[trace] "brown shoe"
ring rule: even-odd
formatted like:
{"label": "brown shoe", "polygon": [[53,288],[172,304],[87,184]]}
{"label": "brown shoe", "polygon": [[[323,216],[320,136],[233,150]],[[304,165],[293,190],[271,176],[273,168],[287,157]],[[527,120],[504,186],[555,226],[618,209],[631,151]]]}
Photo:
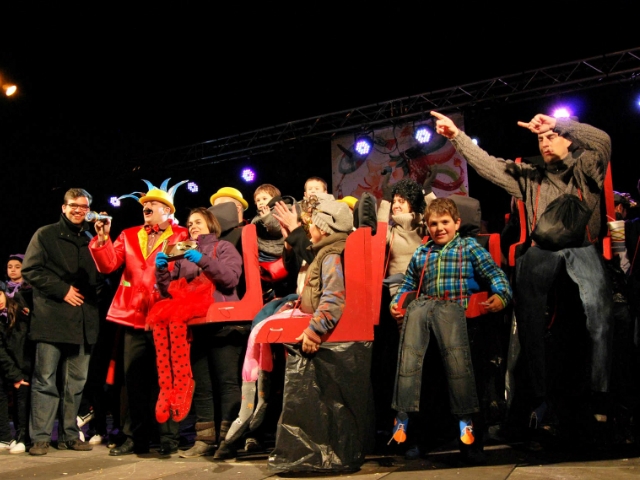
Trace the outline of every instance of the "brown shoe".
{"label": "brown shoe", "polygon": [[202,441],[196,441],[193,447],[185,451],[180,452],[179,456],[183,458],[193,458],[201,456],[208,456],[213,455],[216,450],[216,445],[210,445]]}
{"label": "brown shoe", "polygon": [[94,448],[90,443],[85,441],[81,441],[78,439],[68,441],[64,442],[68,450],[83,451],[90,451]]}
{"label": "brown shoe", "polygon": [[35,443],[29,450],[29,454],[32,455],[46,455],[48,452],[49,446],[49,442],[35,442]]}

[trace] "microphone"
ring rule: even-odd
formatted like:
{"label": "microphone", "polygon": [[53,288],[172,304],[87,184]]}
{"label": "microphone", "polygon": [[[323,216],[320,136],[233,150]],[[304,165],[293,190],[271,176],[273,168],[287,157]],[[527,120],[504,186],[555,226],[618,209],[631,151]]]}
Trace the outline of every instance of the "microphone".
{"label": "microphone", "polygon": [[387,166],[388,167],[383,168],[380,173],[381,175],[385,175],[392,172],[392,171],[391,167]]}
{"label": "microphone", "polygon": [[109,216],[100,214],[94,211],[90,211],[86,213],[85,217],[85,221],[94,223],[98,221],[104,221],[106,220],[111,221],[113,217]]}

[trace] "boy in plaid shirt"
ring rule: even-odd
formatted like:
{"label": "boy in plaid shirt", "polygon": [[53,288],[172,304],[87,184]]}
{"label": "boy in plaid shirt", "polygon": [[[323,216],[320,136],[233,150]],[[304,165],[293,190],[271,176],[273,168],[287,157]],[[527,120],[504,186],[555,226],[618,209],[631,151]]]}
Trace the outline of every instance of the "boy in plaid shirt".
{"label": "boy in plaid shirt", "polygon": [[[484,304],[487,312],[500,312],[512,300],[512,289],[506,276],[487,251],[472,237],[461,237],[458,233],[461,221],[456,204],[448,198],[439,198],[432,201],[426,209],[424,215],[431,240],[416,249],[409,264],[402,284],[390,304],[391,314],[402,326],[392,408],[398,411],[392,438],[400,443],[406,440],[406,430],[408,422],[408,412],[418,412],[419,408],[422,377],[422,365],[432,331],[440,348],[447,376],[451,411],[459,420],[461,442],[466,445],[474,444],[472,414],[480,411],[466,325],[465,313],[470,295],[480,289],[476,275],[486,281],[493,293]],[[408,306],[404,319],[398,308],[398,302],[403,293],[420,289],[418,298]],[[420,455],[418,447],[413,447],[406,455],[416,457]]]}

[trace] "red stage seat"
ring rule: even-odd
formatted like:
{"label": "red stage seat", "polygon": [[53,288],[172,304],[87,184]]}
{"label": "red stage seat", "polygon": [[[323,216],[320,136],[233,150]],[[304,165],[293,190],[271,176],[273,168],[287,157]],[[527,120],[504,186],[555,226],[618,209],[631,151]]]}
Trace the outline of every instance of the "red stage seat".
{"label": "red stage seat", "polygon": [[[478,234],[475,239],[488,250],[496,264],[500,267],[501,261],[500,234],[495,233],[491,234]],[[466,310],[466,318],[474,318],[488,313],[485,307],[481,303],[486,302],[490,295],[486,290],[472,294],[469,299],[468,306]]]}
{"label": "red stage seat", "polygon": [[197,325],[206,323],[225,322],[251,321],[263,306],[263,302],[258,253],[256,226],[252,224],[243,226],[241,239],[242,244],[244,276],[246,285],[245,295],[239,301],[219,302],[212,303],[205,317],[193,319],[188,322],[189,325]]}
{"label": "red stage seat", "polygon": [[[339,342],[374,341],[374,325],[379,322],[379,313],[382,291],[382,285],[387,223],[378,223],[376,235],[372,236],[370,227],[361,227],[349,235],[344,252],[344,262],[346,298],[345,310],[336,327],[322,338],[323,342]],[[309,324],[311,314],[304,316],[272,320],[262,327],[256,338],[256,343],[298,343],[296,339]]]}

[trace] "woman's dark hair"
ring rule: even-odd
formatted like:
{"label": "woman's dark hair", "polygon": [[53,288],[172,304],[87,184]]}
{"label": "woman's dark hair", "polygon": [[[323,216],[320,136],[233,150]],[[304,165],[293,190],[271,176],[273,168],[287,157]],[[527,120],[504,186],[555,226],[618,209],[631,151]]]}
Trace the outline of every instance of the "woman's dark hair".
{"label": "woman's dark hair", "polygon": [[412,179],[410,178],[404,178],[392,186],[392,198],[398,195],[406,200],[410,205],[413,213],[422,213],[426,207],[422,186]]}
{"label": "woman's dark hair", "polygon": [[189,217],[194,214],[198,214],[202,215],[205,221],[210,232],[216,235],[216,237],[219,237],[221,233],[221,227],[219,222],[213,213],[204,207],[198,207],[190,210]]}
{"label": "woman's dark hair", "polygon": [[6,290],[6,284],[0,281],[0,291],[4,294],[6,303],[5,304],[7,310],[8,328],[9,332],[13,327],[16,321],[18,311],[21,307],[17,301],[7,295]]}

